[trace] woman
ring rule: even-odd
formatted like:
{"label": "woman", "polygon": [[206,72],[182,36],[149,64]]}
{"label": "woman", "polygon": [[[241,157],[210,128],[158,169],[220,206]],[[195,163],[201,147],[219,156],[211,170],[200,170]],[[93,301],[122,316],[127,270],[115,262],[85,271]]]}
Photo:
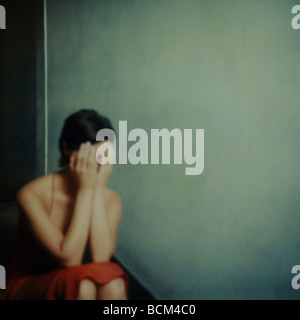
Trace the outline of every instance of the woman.
{"label": "woman", "polygon": [[[105,128],[113,129],[109,120],[92,110],[81,110],[66,118],[59,142],[60,151],[62,155],[60,165],[64,167],[61,171],[49,174],[33,181],[24,186],[17,194],[17,201],[20,211],[18,253],[8,273],[7,288],[2,299],[78,299],[82,300],[127,299],[128,293],[128,278],[119,265],[110,261],[116,249],[117,230],[121,215],[122,207],[121,197],[106,185],[112,169],[112,164],[99,165],[96,160],[96,150],[102,142],[95,142],[96,135],[99,130]],[[91,262],[82,265],[85,249],[89,249]]]}

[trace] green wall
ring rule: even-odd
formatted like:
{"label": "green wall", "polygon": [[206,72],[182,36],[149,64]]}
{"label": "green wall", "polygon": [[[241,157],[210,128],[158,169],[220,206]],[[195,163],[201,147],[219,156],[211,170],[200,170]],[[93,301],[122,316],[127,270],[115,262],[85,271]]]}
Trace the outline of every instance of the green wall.
{"label": "green wall", "polygon": [[94,108],[110,118],[117,129],[119,120],[128,120],[128,129],[143,128],[149,133],[152,128],[205,129],[205,166],[203,174],[196,176],[185,176],[184,171],[185,165],[116,165],[109,184],[123,197],[124,209],[119,232],[117,256],[158,299],[297,299],[300,293],[291,288],[291,267],[300,263],[300,177],[299,72],[300,31],[291,29],[291,9],[296,1],[255,0],[251,1],[235,0],[187,1],[173,0],[115,1],[47,0],[48,70],[48,171],[56,170],[59,156],[57,142],[65,116],[81,108]]}

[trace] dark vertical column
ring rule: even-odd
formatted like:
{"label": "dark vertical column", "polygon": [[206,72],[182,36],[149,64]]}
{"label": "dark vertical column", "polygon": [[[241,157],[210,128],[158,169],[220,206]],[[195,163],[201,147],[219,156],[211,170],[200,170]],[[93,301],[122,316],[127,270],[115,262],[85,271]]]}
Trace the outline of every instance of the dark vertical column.
{"label": "dark vertical column", "polygon": [[6,11],[6,30],[0,30],[0,153],[0,201],[9,201],[14,200],[17,189],[43,172],[40,159],[43,155],[43,115],[43,102],[43,57],[43,46],[42,1],[26,0],[21,1],[11,0],[5,0],[0,2]]}

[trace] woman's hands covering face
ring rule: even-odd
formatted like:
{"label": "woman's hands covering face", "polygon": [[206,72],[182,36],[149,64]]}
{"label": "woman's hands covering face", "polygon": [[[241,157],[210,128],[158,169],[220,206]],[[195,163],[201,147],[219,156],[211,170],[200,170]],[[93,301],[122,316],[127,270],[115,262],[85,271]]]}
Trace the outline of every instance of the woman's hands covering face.
{"label": "woman's hands covering face", "polygon": [[73,176],[74,181],[78,189],[83,188],[91,188],[100,187],[102,188],[106,186],[107,182],[112,171],[112,163],[107,163],[102,165],[97,162],[96,157],[96,151],[99,158],[99,152],[97,152],[97,145],[93,145],[89,142],[81,144],[81,145],[78,151],[73,152],[70,157],[69,167],[71,172]]}

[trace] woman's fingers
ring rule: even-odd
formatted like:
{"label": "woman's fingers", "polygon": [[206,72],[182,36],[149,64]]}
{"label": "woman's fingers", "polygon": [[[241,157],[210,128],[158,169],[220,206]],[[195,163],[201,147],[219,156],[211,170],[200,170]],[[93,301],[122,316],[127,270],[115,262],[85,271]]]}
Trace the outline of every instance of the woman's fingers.
{"label": "woman's fingers", "polygon": [[88,169],[89,156],[91,144],[89,141],[85,143],[85,145],[83,153],[83,162],[82,167],[84,171],[87,171]]}
{"label": "woman's fingers", "polygon": [[77,156],[76,169],[80,171],[82,171],[86,169],[87,167],[87,162],[86,160],[89,149],[89,146],[90,142],[89,142],[81,144],[81,145],[78,152]]}
{"label": "woman's fingers", "polygon": [[96,148],[89,142],[80,145],[80,147],[77,153],[77,156],[73,156],[74,159],[70,157],[70,168],[74,167],[73,173],[74,172],[77,183],[77,188],[92,188],[95,186],[97,175],[97,162],[95,156],[96,152]]}
{"label": "woman's fingers", "polygon": [[87,171],[97,171],[97,162],[95,157],[96,153],[96,149],[89,141],[87,142],[82,144],[79,149],[77,156],[77,160],[76,167],[77,170],[86,172]]}
{"label": "woman's fingers", "polygon": [[69,166],[72,171],[75,169],[75,156],[73,155],[70,156]]}
{"label": "woman's fingers", "polygon": [[82,167],[83,159],[83,155],[85,146],[84,142],[83,144],[81,144],[77,154],[76,169],[77,170],[79,171]]}
{"label": "woman's fingers", "polygon": [[95,155],[96,155],[96,149],[92,144],[89,151],[88,162],[88,169],[92,170],[90,171],[96,172],[97,170],[97,163]]}

